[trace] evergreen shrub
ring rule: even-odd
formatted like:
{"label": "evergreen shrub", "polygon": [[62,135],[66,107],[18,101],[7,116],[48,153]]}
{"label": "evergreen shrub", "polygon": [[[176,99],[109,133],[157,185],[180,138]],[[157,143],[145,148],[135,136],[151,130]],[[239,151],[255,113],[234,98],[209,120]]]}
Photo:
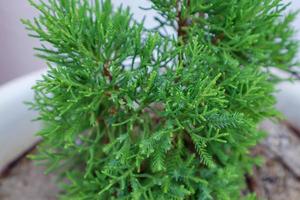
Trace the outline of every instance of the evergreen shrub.
{"label": "evergreen shrub", "polygon": [[55,171],[60,174],[63,191],[60,199],[83,200],[108,200],[112,199],[155,200],[212,200],[255,199],[255,195],[244,195],[242,191],[246,187],[245,176],[259,160],[250,156],[249,150],[264,137],[264,133],[258,130],[259,123],[264,119],[279,116],[274,107],[275,100],[273,96],[275,84],[279,78],[270,73],[271,66],[291,73],[298,44],[293,38],[294,31],[291,25],[297,12],[286,13],[287,5],[280,0],[151,0],[152,8],[143,8],[146,14],[148,9],[155,10],[159,16],[155,18],[158,27],[146,28],[143,22],[134,21],[131,11],[123,7],[115,8],[109,0],[58,0],[38,1],[30,0],[31,4],[39,11],[40,15],[32,21],[23,20],[32,37],[38,38],[41,42],[41,46],[37,48],[38,56],[46,60],[49,67],[47,73],[34,85],[35,101],[30,104],[31,108],[39,111],[39,118],[46,125],[38,134],[44,139],[36,158],[48,166],[47,172]]}

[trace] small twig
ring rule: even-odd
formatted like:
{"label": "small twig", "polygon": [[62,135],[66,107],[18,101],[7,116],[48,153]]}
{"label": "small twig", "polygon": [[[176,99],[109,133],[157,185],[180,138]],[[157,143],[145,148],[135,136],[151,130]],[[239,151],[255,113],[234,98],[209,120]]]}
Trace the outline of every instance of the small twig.
{"label": "small twig", "polygon": [[100,195],[107,191],[108,190],[115,184],[119,181],[128,176],[133,170],[131,169],[129,170],[123,174],[123,175],[112,181],[110,181],[112,182],[108,185],[97,194]]}
{"label": "small twig", "polygon": [[[181,1],[177,0],[177,4],[176,2],[177,8],[176,7],[177,11],[178,27],[177,29],[178,37],[182,38],[184,42],[186,40],[187,32],[186,28],[188,27],[189,23],[188,24],[188,20],[187,18],[183,18],[182,13],[182,11],[179,4],[181,3],[179,2]],[[190,0],[187,0],[187,7],[191,6],[190,5]]]}
{"label": "small twig", "polygon": [[224,39],[225,35],[226,34],[222,33],[218,35],[213,38],[212,41],[213,44],[216,45],[222,40]]}
{"label": "small twig", "polygon": [[111,61],[106,61],[108,62],[104,63],[103,70],[103,75],[109,78],[110,81],[112,81],[112,76],[109,70],[109,67],[111,63]]}

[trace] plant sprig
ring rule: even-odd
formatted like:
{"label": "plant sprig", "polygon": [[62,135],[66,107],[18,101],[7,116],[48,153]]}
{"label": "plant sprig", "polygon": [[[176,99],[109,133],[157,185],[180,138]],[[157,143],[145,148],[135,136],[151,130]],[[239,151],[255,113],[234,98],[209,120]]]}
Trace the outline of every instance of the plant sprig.
{"label": "plant sprig", "polygon": [[[41,40],[41,47],[36,48],[38,56],[46,60],[49,66],[48,71],[34,87],[35,101],[31,107],[39,111],[39,119],[45,123],[45,127],[38,133],[43,139],[37,158],[48,164],[49,168],[46,172],[58,171],[67,182],[63,187],[62,199],[134,199],[139,200],[202,199],[254,199],[253,195],[242,197],[240,192],[245,186],[244,176],[256,162],[249,154],[249,149],[259,142],[263,135],[256,127],[263,119],[277,116],[274,106],[274,82],[267,68],[275,67],[288,71],[296,64],[294,58],[299,44],[292,38],[294,31],[290,25],[297,13],[292,13],[282,16],[287,6],[280,0],[218,0],[210,1],[188,0],[151,0],[152,7],[160,16],[156,18],[160,25],[153,29],[144,29],[144,24],[135,22],[129,9],[115,8],[109,0],[100,1],[80,0],[52,0],[35,2],[30,0],[30,4],[40,11],[40,16],[31,21],[23,20],[31,36]],[[176,32],[176,36],[165,31],[171,27]]]}

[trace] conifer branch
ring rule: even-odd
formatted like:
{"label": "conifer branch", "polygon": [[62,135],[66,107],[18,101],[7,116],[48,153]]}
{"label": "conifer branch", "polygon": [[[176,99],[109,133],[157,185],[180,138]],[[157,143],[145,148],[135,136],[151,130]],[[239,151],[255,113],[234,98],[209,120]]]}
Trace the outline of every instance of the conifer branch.
{"label": "conifer branch", "polygon": [[[48,72],[34,86],[35,100],[30,106],[39,112],[39,120],[43,120],[45,127],[38,133],[43,139],[40,152],[36,157],[50,167],[46,172],[58,171],[67,182],[63,187],[63,199],[132,199],[141,200],[226,199],[239,200],[244,198],[240,193],[245,185],[245,176],[255,161],[248,153],[250,148],[261,140],[263,135],[256,127],[263,119],[278,116],[275,109],[274,84],[270,79],[273,75],[264,69],[273,66],[294,74],[294,67],[297,63],[294,59],[298,49],[298,43],[293,38],[294,31],[290,26],[297,13],[283,14],[287,6],[280,0],[259,0],[249,1],[223,0],[209,1],[187,0],[151,0],[152,8],[161,15],[156,19],[160,25],[152,31],[133,20],[130,10],[122,8],[114,8],[110,0],[97,1],[53,0],[35,2],[30,0],[31,5],[40,11],[40,15],[32,21],[22,20],[32,37],[38,38],[41,42],[41,47],[36,48],[38,55],[49,63]],[[171,26],[177,33],[177,38],[167,31]]]}

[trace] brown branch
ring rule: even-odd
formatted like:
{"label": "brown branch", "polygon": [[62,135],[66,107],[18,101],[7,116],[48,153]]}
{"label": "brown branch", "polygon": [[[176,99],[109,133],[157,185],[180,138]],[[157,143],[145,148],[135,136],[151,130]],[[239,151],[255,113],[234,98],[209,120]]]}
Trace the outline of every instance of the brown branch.
{"label": "brown branch", "polygon": [[[182,11],[180,7],[181,0],[177,0],[176,5],[177,12],[177,16],[178,22],[177,20],[178,26],[177,31],[178,37],[183,39],[183,41],[186,41],[187,37],[187,28],[190,24],[189,25],[189,20],[188,18],[184,18],[182,15]],[[186,5],[189,9],[190,5],[190,0],[187,0],[187,5]]]}
{"label": "brown branch", "polygon": [[216,45],[225,38],[225,34],[223,33],[222,33],[218,35],[213,38],[212,41],[213,44]]}
{"label": "brown branch", "polygon": [[109,66],[111,63],[111,61],[106,61],[108,62],[104,63],[103,70],[103,75],[109,78],[110,81],[112,81],[112,76],[109,70]]}

